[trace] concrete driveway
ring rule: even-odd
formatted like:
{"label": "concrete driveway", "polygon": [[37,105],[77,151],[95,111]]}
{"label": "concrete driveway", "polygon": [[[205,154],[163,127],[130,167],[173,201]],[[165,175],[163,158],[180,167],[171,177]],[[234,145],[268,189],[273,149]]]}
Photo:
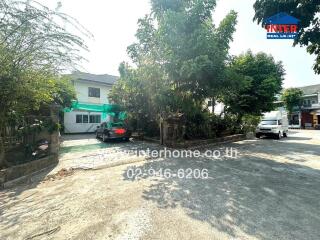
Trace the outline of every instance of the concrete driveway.
{"label": "concrete driveway", "polygon": [[[120,151],[131,149],[143,149],[147,148],[160,149],[156,144],[136,143],[101,143],[87,136],[65,141],[60,164],[56,167],[41,175],[31,184],[8,189],[1,192],[0,221],[0,239],[229,239],[320,239],[320,131],[293,130],[287,139],[277,140],[269,139],[249,140],[218,146],[208,146],[200,150],[202,154],[211,149],[223,151],[227,148],[237,149],[238,153],[237,158],[223,157],[218,159],[203,155],[197,158],[162,158],[142,161],[141,155],[138,159],[133,155],[128,164],[121,163],[110,168],[109,161],[117,161],[118,157],[126,159]],[[190,169],[208,169],[208,178],[185,178],[149,175],[151,168],[158,172],[167,168],[173,173]],[[100,158],[90,167],[83,167],[83,158],[101,154],[100,150],[107,151],[106,158]],[[59,174],[59,169],[68,166],[80,166],[75,170]],[[139,171],[146,173],[134,178],[128,175],[129,172],[139,173]],[[52,178],[44,177],[48,174],[54,174]]]}

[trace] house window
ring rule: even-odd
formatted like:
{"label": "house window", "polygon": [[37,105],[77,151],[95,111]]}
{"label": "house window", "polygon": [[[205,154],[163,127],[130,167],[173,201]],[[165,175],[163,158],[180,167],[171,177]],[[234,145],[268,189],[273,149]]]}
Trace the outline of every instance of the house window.
{"label": "house window", "polygon": [[82,123],[82,115],[76,115],[76,123]]}
{"label": "house window", "polygon": [[91,97],[100,98],[100,88],[96,88],[90,87],[88,89],[88,96]]}
{"label": "house window", "polygon": [[83,123],[88,123],[88,115],[83,115]]}
{"label": "house window", "polygon": [[101,115],[90,115],[90,123],[100,123],[101,121]]}
{"label": "house window", "polygon": [[76,117],[76,123],[88,123],[88,115],[77,114]]}

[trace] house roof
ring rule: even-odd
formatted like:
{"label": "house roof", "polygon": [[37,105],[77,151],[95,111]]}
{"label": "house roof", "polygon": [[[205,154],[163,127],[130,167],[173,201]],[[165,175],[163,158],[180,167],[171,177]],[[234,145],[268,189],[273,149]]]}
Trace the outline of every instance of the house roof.
{"label": "house roof", "polygon": [[77,71],[71,74],[67,75],[70,76],[72,80],[79,80],[95,82],[107,84],[112,85],[116,82],[119,77],[107,74],[94,74]]}
{"label": "house roof", "polygon": [[301,89],[303,91],[304,95],[308,95],[315,94],[320,92],[320,84],[315,84],[317,85],[313,85],[301,87],[298,88]]}
{"label": "house roof", "polygon": [[297,24],[301,21],[300,20],[292,16],[291,16],[284,12],[282,12],[268,18],[264,20],[264,24]]}

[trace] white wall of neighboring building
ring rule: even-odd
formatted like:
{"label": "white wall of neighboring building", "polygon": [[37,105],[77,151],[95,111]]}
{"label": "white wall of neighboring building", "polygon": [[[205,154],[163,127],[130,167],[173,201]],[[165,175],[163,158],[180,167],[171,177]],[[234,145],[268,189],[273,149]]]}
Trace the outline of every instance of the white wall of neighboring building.
{"label": "white wall of neighboring building", "polygon": [[[223,103],[216,101],[215,103],[214,110],[214,114],[219,115],[224,111],[224,109],[225,105]],[[208,106],[208,109],[211,114],[213,112],[213,108],[212,106]],[[210,101],[208,98],[206,101],[207,106],[208,105]]]}
{"label": "white wall of neighboring building", "polygon": [[224,110],[225,105],[223,103],[217,102],[216,103],[216,104],[214,108],[214,112],[216,115],[220,115]]}
{"label": "white wall of neighboring building", "polygon": [[[108,104],[109,103],[108,99],[108,95],[112,87],[111,85],[107,85],[102,83],[91,82],[87,81],[82,81],[76,80],[78,81],[74,81],[74,85],[77,96],[78,101],[84,103],[104,104]],[[96,98],[90,97],[88,95],[88,89],[89,87],[100,88],[100,98]]]}

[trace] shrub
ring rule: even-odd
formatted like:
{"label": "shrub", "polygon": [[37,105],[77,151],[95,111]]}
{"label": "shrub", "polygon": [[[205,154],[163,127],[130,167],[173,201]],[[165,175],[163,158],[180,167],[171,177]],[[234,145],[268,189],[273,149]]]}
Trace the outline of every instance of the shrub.
{"label": "shrub", "polygon": [[257,126],[261,120],[261,116],[249,115],[244,115],[242,119],[242,133],[254,132]]}

